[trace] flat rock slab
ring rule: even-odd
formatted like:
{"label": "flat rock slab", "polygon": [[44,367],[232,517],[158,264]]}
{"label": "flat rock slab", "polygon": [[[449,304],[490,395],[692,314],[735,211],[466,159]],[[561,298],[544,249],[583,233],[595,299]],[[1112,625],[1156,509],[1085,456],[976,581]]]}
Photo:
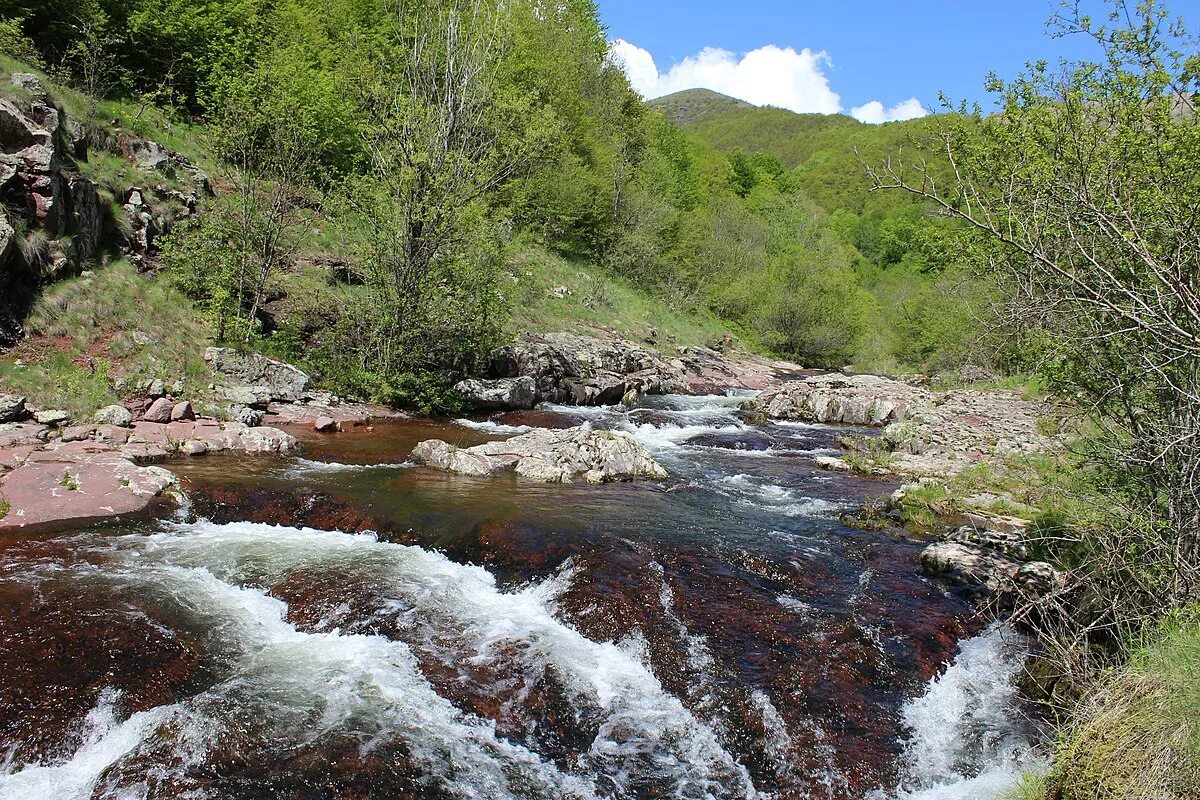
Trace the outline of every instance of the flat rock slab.
{"label": "flat rock slab", "polygon": [[641,442],[627,432],[597,431],[582,427],[556,430],[540,429],[504,441],[492,442],[464,449],[436,439],[420,442],[412,452],[412,459],[425,465],[461,474],[481,476],[510,471],[529,479],[551,483],[568,483],[579,477],[590,483],[601,483],[639,478],[664,479],[668,474]]}
{"label": "flat rock slab", "polygon": [[377,406],[353,403],[344,403],[337,405],[274,404],[267,406],[268,412],[263,422],[273,425],[300,425],[311,428],[320,417],[332,418],[342,429],[367,425],[374,419],[404,419],[408,416],[401,412]]}
{"label": "flat rock slab", "polygon": [[853,375],[829,374],[809,377],[799,381],[788,382],[781,387],[762,396],[759,401],[765,414],[771,419],[790,420],[814,423],[837,423],[878,427],[907,418],[912,407],[930,400],[930,393],[922,388],[874,375]]}
{"label": "flat rock slab", "polygon": [[57,449],[34,452],[19,466],[7,473],[0,488],[0,497],[8,506],[0,522],[0,531],[102,520],[144,512],[160,494],[176,484],[176,477],[167,470],[152,466],[140,466],[102,446],[72,447],[76,442]]}

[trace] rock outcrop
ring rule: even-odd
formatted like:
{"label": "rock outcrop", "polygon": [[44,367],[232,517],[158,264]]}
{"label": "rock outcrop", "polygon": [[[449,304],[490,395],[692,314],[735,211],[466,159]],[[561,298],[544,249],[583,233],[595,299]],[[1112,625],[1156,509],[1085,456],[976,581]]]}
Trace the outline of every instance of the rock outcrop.
{"label": "rock outcrop", "polygon": [[484,411],[532,409],[536,402],[538,391],[536,381],[529,376],[489,380],[469,380],[461,381],[452,388],[469,405],[476,410]]}
{"label": "rock outcrop", "polygon": [[683,348],[676,357],[668,357],[657,350],[614,335],[587,336],[561,332],[526,338],[497,350],[492,355],[489,374],[493,379],[512,379],[527,377],[534,381],[537,401],[582,405],[614,405],[639,394],[696,393],[722,392],[730,388],[762,389],[779,384],[781,378],[801,370],[797,365],[743,354],[733,357],[705,348]]}
{"label": "rock outcrop", "polygon": [[243,406],[265,406],[271,402],[295,402],[304,398],[309,382],[309,376],[292,365],[270,359],[259,354],[230,348],[212,347],[206,349],[204,357],[223,388],[226,398],[232,403]]}
{"label": "rock outcrop", "polygon": [[628,433],[577,427],[559,430],[540,429],[510,439],[463,449],[441,440],[429,440],[419,443],[412,453],[412,458],[421,464],[462,474],[480,476],[509,471],[526,478],[544,482],[568,483],[578,477],[592,484],[641,478],[657,479],[666,477],[666,471],[653,457],[644,445]]}
{"label": "rock outcrop", "polygon": [[[1044,404],[1025,400],[1013,392],[958,390],[937,393],[906,382],[877,376],[832,374],[808,377],[766,392],[752,403],[770,419],[883,427],[882,436],[866,456],[886,455],[886,459],[875,458],[874,466],[879,472],[938,477],[949,477],[978,462],[1014,454],[1048,452],[1062,445],[1058,438],[1043,433],[1040,421],[1052,413]],[[828,459],[823,466],[834,469],[850,468],[844,459]]]}
{"label": "rock outcrop", "polygon": [[919,557],[921,568],[927,574],[967,588],[971,593],[984,598],[996,598],[1004,603],[1016,596],[1032,598],[1047,594],[1062,585],[1062,576],[1047,562],[1029,560],[1023,536],[1019,534],[964,526],[953,533],[944,541],[934,543],[923,550]]}
{"label": "rock outcrop", "polygon": [[931,395],[923,389],[875,375],[854,375],[828,374],[808,377],[802,380],[789,382],[775,390],[765,393],[758,401],[767,418],[815,423],[837,423],[878,427],[907,418],[910,408],[929,401]]}

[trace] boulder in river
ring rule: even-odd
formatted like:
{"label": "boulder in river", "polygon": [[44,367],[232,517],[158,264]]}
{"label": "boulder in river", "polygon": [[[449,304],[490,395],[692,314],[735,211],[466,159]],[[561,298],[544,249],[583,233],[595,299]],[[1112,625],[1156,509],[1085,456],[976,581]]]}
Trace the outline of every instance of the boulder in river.
{"label": "boulder in river", "polygon": [[459,395],[474,409],[486,411],[511,410],[523,410],[532,409],[536,401],[538,387],[534,378],[527,375],[516,377],[502,378],[491,380],[464,380],[454,386],[454,391]]}
{"label": "boulder in river", "polygon": [[663,479],[668,474],[641,442],[628,433],[577,427],[557,430],[541,429],[505,440],[463,449],[438,439],[422,441],[413,449],[412,458],[425,465],[462,474],[482,476],[507,471],[541,482],[569,483],[578,476],[590,483],[601,483],[639,478]]}

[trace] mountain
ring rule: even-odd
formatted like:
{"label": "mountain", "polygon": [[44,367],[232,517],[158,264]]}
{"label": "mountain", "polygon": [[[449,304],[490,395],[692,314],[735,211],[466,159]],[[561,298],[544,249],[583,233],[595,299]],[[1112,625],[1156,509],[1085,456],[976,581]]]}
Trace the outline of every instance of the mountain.
{"label": "mountain", "polygon": [[711,116],[739,109],[752,109],[757,108],[749,103],[708,89],[697,88],[682,91],[652,100],[648,104],[651,108],[663,112],[671,122],[681,127],[687,128]]}

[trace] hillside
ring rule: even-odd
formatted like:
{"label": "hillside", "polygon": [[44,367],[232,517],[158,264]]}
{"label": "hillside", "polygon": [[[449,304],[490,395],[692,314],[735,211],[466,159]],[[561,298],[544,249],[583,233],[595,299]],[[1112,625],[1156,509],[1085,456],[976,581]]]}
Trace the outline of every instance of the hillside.
{"label": "hillside", "polygon": [[663,112],[672,123],[684,127],[696,124],[714,115],[740,109],[755,109],[752,104],[708,89],[696,88],[682,91],[648,101],[647,105],[652,109]]}

